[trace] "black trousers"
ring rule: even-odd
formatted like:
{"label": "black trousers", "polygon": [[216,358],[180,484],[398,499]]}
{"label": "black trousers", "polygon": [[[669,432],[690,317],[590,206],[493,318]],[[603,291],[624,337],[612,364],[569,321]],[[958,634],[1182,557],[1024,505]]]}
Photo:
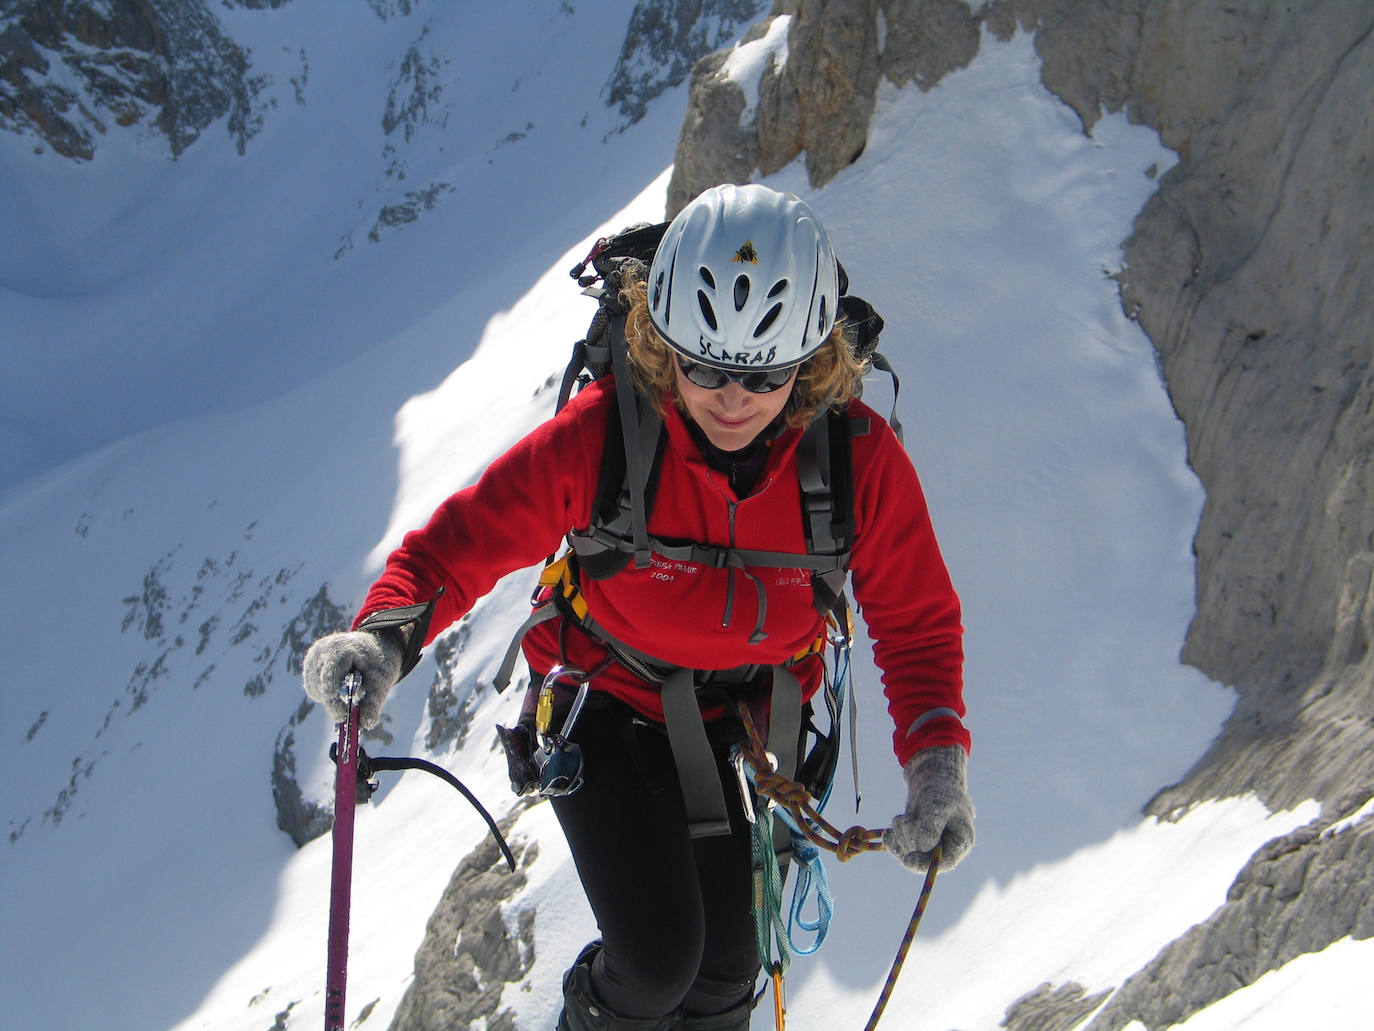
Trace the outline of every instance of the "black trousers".
{"label": "black trousers", "polygon": [[732,833],[727,836],[690,838],[670,743],[662,729],[632,721],[629,710],[615,702],[588,705],[572,735],[583,751],[585,782],[575,794],[552,800],[603,940],[591,970],[593,991],[607,1008],[626,1018],[665,1016],[681,1005],[688,1014],[722,1014],[750,996],[760,965],[753,931],[750,835],[725,743],[717,748],[719,772],[724,779]]}

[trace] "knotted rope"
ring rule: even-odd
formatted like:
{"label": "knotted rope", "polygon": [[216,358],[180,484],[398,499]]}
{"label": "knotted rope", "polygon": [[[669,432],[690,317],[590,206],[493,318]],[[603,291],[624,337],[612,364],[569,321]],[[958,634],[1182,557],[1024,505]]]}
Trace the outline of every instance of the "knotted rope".
{"label": "knotted rope", "polygon": [[736,705],[746,732],[746,740],[741,747],[741,752],[752,769],[755,787],[758,793],[774,802],[788,812],[796,828],[816,846],[834,854],[841,863],[862,852],[883,850],[882,838],[885,828],[875,830],[856,825],[842,832],[825,820],[816,806],[816,801],[801,784],[774,771],[747,704],[740,700]]}
{"label": "knotted rope", "polygon": [[[775,773],[746,703],[736,703],[747,738],[740,751],[751,768],[756,791],[789,813],[792,825],[812,844],[833,854],[843,863],[861,852],[883,850],[883,829],[872,830],[857,825],[841,833],[821,816],[814,799],[800,783]],[[782,931],[780,910],[781,878],[771,848],[772,815],[766,808],[757,815],[754,852],[756,937],[761,957],[771,970],[774,986],[777,1029],[783,1031],[785,1010],[782,995],[782,975],[791,961],[787,935]],[[889,1001],[930,898],[943,853],[941,845],[933,850],[920,895],[865,1031],[875,1029]],[[769,932],[773,930],[779,953],[778,961],[770,961]],[[768,853],[766,859],[761,853],[765,845]]]}

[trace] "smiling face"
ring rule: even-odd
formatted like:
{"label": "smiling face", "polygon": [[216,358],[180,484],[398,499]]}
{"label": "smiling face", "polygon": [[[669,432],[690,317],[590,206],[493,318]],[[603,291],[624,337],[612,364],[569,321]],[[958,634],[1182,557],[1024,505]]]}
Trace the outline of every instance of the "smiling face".
{"label": "smiling face", "polygon": [[673,362],[677,393],[684,405],[690,418],[696,423],[715,447],[728,452],[738,451],[749,445],[778,415],[786,405],[796,381],[795,372],[786,387],[765,393],[751,393],[737,382],[732,381],[717,389],[709,389],[698,386],[687,379],[677,362]]}

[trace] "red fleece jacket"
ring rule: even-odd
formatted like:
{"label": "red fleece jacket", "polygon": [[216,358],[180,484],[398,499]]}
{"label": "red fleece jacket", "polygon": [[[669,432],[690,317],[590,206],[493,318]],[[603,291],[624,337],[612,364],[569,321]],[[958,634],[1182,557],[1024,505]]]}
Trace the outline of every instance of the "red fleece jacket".
{"label": "red fleece jacket", "polygon": [[[446,499],[423,528],[408,533],[369,592],[356,622],[377,611],[425,602],[443,586],[426,643],[458,619],[505,574],[532,565],[558,550],[565,532],[588,525],[615,388],[608,376],[580,392],[557,416],[536,429],[490,465],[478,482]],[[894,750],[902,764],[922,746],[971,743],[959,718],[940,714],[907,732],[923,715],[942,708],[963,715],[961,610],[936,541],[916,471],[885,421],[859,401],[850,414],[869,420],[869,432],[852,437],[855,533],[850,564],[854,597],[865,618],[894,724]],[[739,572],[655,558],[649,568],[581,584],[591,616],[613,637],[670,665],[711,669],[781,663],[815,639],[821,628],[806,570],[750,568],[767,593],[766,639],[749,644],[758,614],[754,581]],[[800,430],[787,430],[772,443],[766,466],[751,495],[738,499],[723,475],[708,468],[676,407],[665,412],[668,438],[648,530],[655,537],[748,549],[805,553],[796,454]],[[663,719],[656,687],[613,662],[595,683],[652,719]],[[559,618],[535,627],[524,640],[525,656],[535,670],[547,670],[558,661]],[[605,654],[586,634],[568,633],[566,664],[592,670]],[[808,698],[821,686],[820,658],[814,655],[795,668]],[[733,609],[727,620],[727,596],[733,591]]]}

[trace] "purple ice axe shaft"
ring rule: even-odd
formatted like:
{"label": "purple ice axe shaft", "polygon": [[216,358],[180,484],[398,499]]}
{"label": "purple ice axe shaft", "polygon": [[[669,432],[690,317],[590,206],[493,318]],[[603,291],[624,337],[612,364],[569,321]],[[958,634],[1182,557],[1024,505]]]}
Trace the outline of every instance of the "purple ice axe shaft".
{"label": "purple ice axe shaft", "polygon": [[332,835],[333,847],[325,1011],[325,1031],[343,1031],[345,1024],[345,1009],[356,793],[360,731],[359,702],[362,696],[362,676],[353,670],[343,678],[339,695],[347,706],[347,718],[339,723],[336,760],[335,809]]}

